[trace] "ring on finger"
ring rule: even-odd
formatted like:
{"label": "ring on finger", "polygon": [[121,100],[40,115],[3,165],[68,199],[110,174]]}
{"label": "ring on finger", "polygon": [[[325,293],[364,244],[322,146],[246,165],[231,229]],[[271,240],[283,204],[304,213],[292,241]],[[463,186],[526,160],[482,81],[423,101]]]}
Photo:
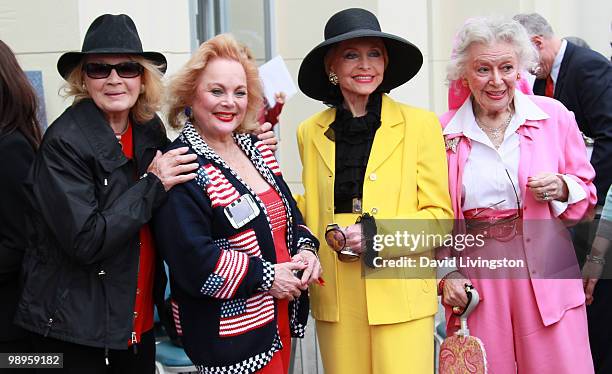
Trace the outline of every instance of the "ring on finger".
{"label": "ring on finger", "polygon": [[545,200],[550,200],[550,196],[548,192],[547,193],[546,191],[542,193],[542,199]]}
{"label": "ring on finger", "polygon": [[452,312],[455,314],[461,314],[462,312],[462,308],[458,306],[453,306],[452,308]]}

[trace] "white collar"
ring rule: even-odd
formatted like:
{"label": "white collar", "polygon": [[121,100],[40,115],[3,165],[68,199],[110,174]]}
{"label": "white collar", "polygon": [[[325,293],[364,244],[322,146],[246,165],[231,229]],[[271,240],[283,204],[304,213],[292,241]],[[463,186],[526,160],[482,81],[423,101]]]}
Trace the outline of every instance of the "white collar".
{"label": "white collar", "polygon": [[561,45],[559,50],[557,54],[554,59],[550,74],[554,84],[556,85],[559,72],[560,68],[564,55],[567,45],[567,41],[564,39],[562,39]]}
{"label": "white collar", "polygon": [[[444,135],[450,134],[463,133],[464,135],[474,139],[476,135],[483,132],[477,126],[472,107],[472,99],[470,95],[456,112],[443,131]],[[514,131],[528,120],[540,120],[549,118],[549,115],[543,111],[526,95],[519,90],[515,88],[514,97],[515,114],[508,128]]]}

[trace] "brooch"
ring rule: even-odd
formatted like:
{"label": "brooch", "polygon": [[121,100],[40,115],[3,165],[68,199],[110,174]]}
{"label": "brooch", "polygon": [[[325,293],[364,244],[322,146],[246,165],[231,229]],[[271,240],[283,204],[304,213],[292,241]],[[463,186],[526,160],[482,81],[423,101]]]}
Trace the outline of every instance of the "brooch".
{"label": "brooch", "polygon": [[455,137],[450,139],[446,138],[445,139],[445,148],[448,152],[449,148],[453,153],[456,153],[457,144],[459,143],[460,137]]}

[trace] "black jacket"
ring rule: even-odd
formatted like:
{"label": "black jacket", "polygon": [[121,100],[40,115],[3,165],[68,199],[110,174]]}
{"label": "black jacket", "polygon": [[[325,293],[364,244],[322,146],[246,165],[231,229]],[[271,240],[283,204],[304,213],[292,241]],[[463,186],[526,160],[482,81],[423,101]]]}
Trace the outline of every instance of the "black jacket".
{"label": "black jacket", "polygon": [[26,220],[25,197],[22,184],[34,159],[35,150],[20,131],[15,131],[9,134],[0,134],[0,175],[2,179],[0,186],[0,294],[2,298],[2,307],[0,307],[0,341],[8,341],[26,336],[23,331],[13,324],[13,318],[20,294],[19,275],[26,244],[26,233],[25,226]]}
{"label": "black jacket", "polygon": [[[153,212],[167,197],[160,180],[153,173],[139,179],[145,172],[157,149],[165,146],[168,141],[161,121],[157,118],[143,125],[133,122],[134,160],[127,160],[111,128],[92,100],[84,100],[68,108],[47,131],[26,182],[26,194],[31,207],[28,235],[28,246],[23,264],[24,288],[15,319],[17,324],[36,333],[77,344],[115,349],[126,349],[132,330],[139,255],[139,229],[151,219]],[[165,279],[162,265],[159,259],[156,264],[156,280],[154,290],[157,302],[162,302]]]}
{"label": "black jacket", "polygon": [[[190,151],[198,155],[199,167],[196,179],[177,186],[169,192],[168,200],[160,209],[154,220],[156,242],[170,269],[172,291],[183,335],[182,340],[186,353],[202,373],[253,373],[268,364],[273,354],[281,348],[278,332],[274,299],[267,291],[271,288],[274,278],[273,264],[277,263],[269,211],[260,199],[203,140],[189,122],[176,140],[172,143],[171,148],[190,146]],[[286,245],[292,257],[304,246],[318,248],[319,242],[304,224],[303,219],[282,176],[278,164],[269,148],[250,135],[238,134],[234,138],[262,177],[279,195],[285,210],[287,226]],[[226,215],[226,208],[236,201],[239,196],[250,196],[260,212],[249,221],[236,229]],[[308,296],[305,291],[298,299],[290,303],[288,312],[291,332],[294,337],[303,337],[308,314]]]}
{"label": "black jacket", "polygon": [[[606,194],[612,182],[612,64],[607,58],[596,52],[586,48],[580,47],[568,42],[561,64],[557,81],[555,85],[554,98],[561,102],[574,113],[580,130],[587,136],[594,139],[593,153],[590,161],[596,172],[594,183],[597,189],[598,204],[604,205]],[[534,94],[544,95],[545,87],[545,79],[537,79],[534,84]]]}

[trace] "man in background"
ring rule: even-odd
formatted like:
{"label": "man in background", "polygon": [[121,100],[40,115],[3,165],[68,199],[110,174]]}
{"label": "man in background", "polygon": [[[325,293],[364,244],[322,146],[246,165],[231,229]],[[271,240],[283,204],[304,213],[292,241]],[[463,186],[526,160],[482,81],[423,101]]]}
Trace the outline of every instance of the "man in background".
{"label": "man in background", "polygon": [[[524,26],[539,54],[539,63],[532,73],[536,75],[533,90],[535,94],[548,96],[559,100],[570,110],[574,112],[578,125],[584,136],[590,138],[592,142],[587,141],[587,146],[592,145],[590,160],[596,172],[594,183],[597,189],[598,199],[595,218],[599,215],[612,180],[612,64],[606,57],[592,50],[578,46],[556,36],[548,22],[538,13],[531,14],[518,14],[513,18]],[[593,303],[587,308],[591,348],[597,373],[612,373],[612,294],[612,279],[603,279],[597,283],[593,298]],[[600,260],[587,255],[597,226],[596,220],[577,225],[574,232],[574,243],[579,262]],[[612,261],[612,256],[608,256],[608,261]]]}

